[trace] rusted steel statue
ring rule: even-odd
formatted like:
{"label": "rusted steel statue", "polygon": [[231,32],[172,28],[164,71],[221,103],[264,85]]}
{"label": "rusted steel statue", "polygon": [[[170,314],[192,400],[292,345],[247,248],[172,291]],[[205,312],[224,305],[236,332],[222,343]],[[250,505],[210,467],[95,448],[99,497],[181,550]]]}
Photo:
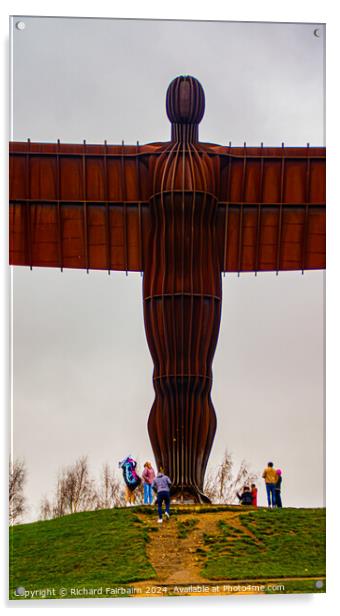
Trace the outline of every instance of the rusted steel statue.
{"label": "rusted steel statue", "polygon": [[171,141],[140,146],[81,145],[22,143],[11,143],[10,184],[10,263],[19,265],[136,271],[143,272],[143,295],[145,330],[154,365],[153,377],[155,396],[148,423],[149,434],[157,464],[163,466],[173,481],[173,494],[176,498],[201,502],[208,500],[203,491],[204,475],[216,429],[216,416],[210,395],[212,384],[212,363],[219,332],[222,296],[221,273],[227,272],[321,269],[325,268],[325,148],[271,148],[229,147],[198,142],[198,128],[205,109],[204,89],[194,77],[174,78],[167,91],[166,108],[171,125]]}

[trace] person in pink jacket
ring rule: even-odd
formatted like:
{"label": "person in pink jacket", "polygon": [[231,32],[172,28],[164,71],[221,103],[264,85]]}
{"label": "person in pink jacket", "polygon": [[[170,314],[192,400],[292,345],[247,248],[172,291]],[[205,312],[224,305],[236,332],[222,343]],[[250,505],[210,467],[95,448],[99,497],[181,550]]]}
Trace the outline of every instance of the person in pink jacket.
{"label": "person in pink jacket", "polygon": [[143,482],[144,488],[144,504],[152,504],[153,497],[152,490],[152,484],[155,478],[155,472],[150,462],[146,461],[144,465],[144,469],[142,475]]}

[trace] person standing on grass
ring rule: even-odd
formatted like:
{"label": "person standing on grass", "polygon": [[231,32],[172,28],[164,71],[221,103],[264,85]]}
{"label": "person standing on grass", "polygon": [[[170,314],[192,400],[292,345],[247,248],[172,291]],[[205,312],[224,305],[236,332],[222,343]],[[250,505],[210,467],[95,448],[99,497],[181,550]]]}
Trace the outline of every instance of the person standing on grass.
{"label": "person standing on grass", "polygon": [[275,493],[276,505],[278,508],[282,508],[281,492],[282,476],[282,471],[279,469],[276,470],[277,476],[277,481],[275,487]]}
{"label": "person standing on grass", "polygon": [[152,487],[157,493],[158,517],[159,515],[158,523],[163,523],[162,514],[162,506],[163,500],[165,503],[165,515],[168,519],[170,516],[170,491],[171,481],[168,476],[164,474],[164,470],[161,466],[157,475],[152,484]]}
{"label": "person standing on grass", "polygon": [[275,499],[275,489],[277,481],[277,474],[274,468],[273,462],[268,462],[268,464],[264,471],[262,475],[265,481],[267,495],[268,507],[275,507],[276,502]]}
{"label": "person standing on grass", "polygon": [[144,504],[152,504],[153,495],[152,494],[152,484],[155,478],[155,473],[152,467],[151,462],[147,461],[144,465],[144,469],[142,475],[144,491]]}

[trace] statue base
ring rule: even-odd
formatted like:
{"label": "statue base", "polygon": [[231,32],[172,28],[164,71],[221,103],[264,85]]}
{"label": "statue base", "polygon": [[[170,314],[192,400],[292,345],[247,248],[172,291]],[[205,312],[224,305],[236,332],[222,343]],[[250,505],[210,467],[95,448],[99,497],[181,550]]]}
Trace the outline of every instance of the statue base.
{"label": "statue base", "polygon": [[197,489],[193,488],[183,488],[173,487],[170,492],[171,504],[183,505],[184,504],[211,504],[210,499],[202,492]]}

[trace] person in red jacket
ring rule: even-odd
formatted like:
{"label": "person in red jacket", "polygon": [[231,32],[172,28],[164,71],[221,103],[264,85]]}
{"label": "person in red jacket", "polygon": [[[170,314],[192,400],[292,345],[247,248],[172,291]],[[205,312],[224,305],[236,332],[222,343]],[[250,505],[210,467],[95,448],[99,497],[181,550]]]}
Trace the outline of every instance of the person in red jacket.
{"label": "person in red jacket", "polygon": [[252,506],[257,507],[257,495],[258,491],[256,485],[257,484],[253,484],[255,483],[251,484],[251,488],[252,502]]}

